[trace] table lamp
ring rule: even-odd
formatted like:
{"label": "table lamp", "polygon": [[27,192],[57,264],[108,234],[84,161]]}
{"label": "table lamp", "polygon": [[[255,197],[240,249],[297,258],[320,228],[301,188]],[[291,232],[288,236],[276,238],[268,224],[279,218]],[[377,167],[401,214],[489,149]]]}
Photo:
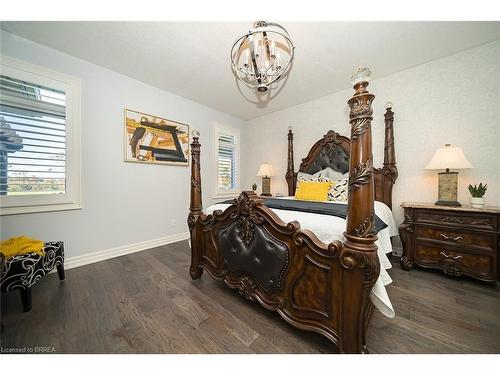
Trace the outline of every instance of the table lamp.
{"label": "table lamp", "polygon": [[262,177],[262,196],[271,196],[270,187],[270,177],[275,175],[272,165],[266,162],[261,165],[257,174],[258,177]]}
{"label": "table lamp", "polygon": [[437,149],[433,157],[425,169],[443,170],[444,168],[445,172],[439,172],[438,201],[434,203],[437,205],[452,206],[461,206],[457,199],[458,172],[450,172],[450,169],[461,169],[474,168],[466,158],[461,148],[450,144],[445,144],[445,146]]}

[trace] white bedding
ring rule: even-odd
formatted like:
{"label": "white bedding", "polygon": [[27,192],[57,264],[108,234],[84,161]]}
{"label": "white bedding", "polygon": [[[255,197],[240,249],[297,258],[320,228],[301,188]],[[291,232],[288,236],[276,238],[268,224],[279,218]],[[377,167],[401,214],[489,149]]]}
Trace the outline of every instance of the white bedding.
{"label": "white bedding", "polygon": [[[381,202],[375,201],[375,214],[389,226],[381,231],[377,234],[378,239],[376,242],[380,263],[380,275],[371,292],[371,298],[372,302],[382,313],[388,317],[393,318],[395,313],[385,287],[393,281],[386,270],[393,267],[385,254],[392,252],[392,247],[390,237],[398,235],[398,231],[391,211],[388,206]],[[346,220],[338,217],[327,215],[286,210],[272,209],[278,216],[282,220],[287,223],[295,220],[299,222],[302,229],[306,229],[311,230],[323,243],[329,243],[335,240],[343,240],[343,234],[346,228]],[[206,214],[211,214],[216,210],[224,210],[231,205],[220,203],[211,206],[204,210]],[[285,197],[281,199],[294,199],[294,197]],[[339,202],[330,202],[333,203],[343,203]]]}

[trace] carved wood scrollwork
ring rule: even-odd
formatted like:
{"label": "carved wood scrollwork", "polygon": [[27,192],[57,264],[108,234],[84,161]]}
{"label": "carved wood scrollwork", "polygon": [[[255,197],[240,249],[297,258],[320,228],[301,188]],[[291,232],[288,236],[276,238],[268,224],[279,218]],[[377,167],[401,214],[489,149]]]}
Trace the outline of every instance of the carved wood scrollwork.
{"label": "carved wood scrollwork", "polygon": [[193,164],[198,165],[199,165],[200,161],[200,152],[201,146],[199,142],[197,137],[195,137],[194,136],[193,141],[191,144],[191,159]]}
{"label": "carved wood scrollwork", "polygon": [[353,270],[358,267],[363,270],[364,274],[365,281],[370,283],[374,283],[378,277],[380,270],[380,264],[378,258],[369,253],[366,253],[358,251],[353,251],[349,249],[344,249],[341,254],[340,259],[342,267],[348,270]]}
{"label": "carved wood scrollwork", "polygon": [[374,168],[374,173],[379,174],[380,174],[385,177],[389,177],[391,179],[391,183],[394,184],[398,176],[398,171],[396,166],[385,166],[381,168]]}
{"label": "carved wood scrollwork", "polygon": [[341,137],[338,133],[332,130],[329,130],[324,136],[323,140],[324,144],[342,145],[343,141],[340,137]]}
{"label": "carved wood scrollwork", "polygon": [[371,214],[365,218],[359,226],[355,228],[352,234],[353,236],[363,238],[374,236],[375,236],[376,233],[375,228],[375,218],[374,214]]}
{"label": "carved wood scrollwork", "polygon": [[188,219],[187,221],[190,232],[194,227],[198,218],[198,216],[191,214],[188,215]]}
{"label": "carved wood scrollwork", "polygon": [[400,262],[401,267],[405,270],[408,271],[412,269],[413,267],[413,262],[408,259],[408,257],[404,256],[402,256]]}
{"label": "carved wood scrollwork", "polygon": [[361,97],[351,99],[351,104],[350,119],[356,121],[352,124],[351,137],[351,142],[359,138],[371,126],[371,118],[373,111],[371,104],[374,98],[363,97],[359,96]]}
{"label": "carved wood scrollwork", "polygon": [[201,192],[201,182],[193,178],[191,180],[191,185],[197,192]]}
{"label": "carved wood scrollwork", "polygon": [[254,208],[257,206],[262,204],[262,200],[258,198],[254,192],[248,192],[244,191],[239,197],[234,199],[233,204],[237,205],[237,210],[230,216],[234,219],[238,219],[238,223],[239,235],[245,246],[249,247],[253,240],[255,235],[255,225],[261,225],[264,219],[255,214]]}
{"label": "carved wood scrollwork", "polygon": [[349,186],[349,193],[359,188],[361,185],[369,183],[372,176],[373,168],[373,164],[371,159],[368,160],[352,170],[350,173]]}
{"label": "carved wood scrollwork", "polygon": [[238,222],[239,236],[246,247],[249,247],[253,241],[255,236],[255,225],[249,220],[245,218],[238,220]]}
{"label": "carved wood scrollwork", "polygon": [[460,265],[458,262],[451,260],[446,260],[448,261],[444,262],[442,271],[446,274],[457,277],[461,275],[461,270]]}
{"label": "carved wood scrollwork", "polygon": [[413,260],[407,257],[411,253],[410,249],[412,246],[411,235],[414,231],[413,212],[411,209],[405,208],[404,213],[404,222],[398,226],[400,238],[403,246],[403,255],[400,260],[400,264],[403,269],[407,271],[411,270],[413,267]]}
{"label": "carved wood scrollwork", "polygon": [[350,270],[353,269],[357,266],[358,262],[356,258],[357,258],[357,253],[346,249],[344,250],[343,250],[340,257],[340,261],[343,268]]}
{"label": "carved wood scrollwork", "polygon": [[462,216],[447,216],[439,214],[425,213],[419,213],[419,219],[424,220],[443,222],[458,224],[481,225],[488,226],[492,226],[489,218],[470,217]]}
{"label": "carved wood scrollwork", "polygon": [[[371,105],[374,97],[364,97],[361,96],[357,97],[352,97],[350,106],[351,108],[350,114],[350,118],[352,119],[360,117],[366,118],[372,116],[373,110]],[[366,82],[365,88],[368,84]]]}
{"label": "carved wood scrollwork", "polygon": [[370,283],[375,283],[380,273],[380,263],[378,257],[372,256],[368,256],[363,253],[361,257],[360,267],[364,272],[365,280]]}
{"label": "carved wood scrollwork", "polygon": [[238,290],[241,295],[245,298],[249,300],[254,300],[255,298],[255,291],[257,287],[257,285],[254,280],[248,277],[244,277],[239,281]]}
{"label": "carved wood scrollwork", "polygon": [[400,234],[402,232],[406,232],[413,233],[414,229],[413,228],[413,224],[406,223],[402,223],[399,227]]}
{"label": "carved wood scrollwork", "polygon": [[353,141],[360,137],[361,135],[365,133],[367,129],[371,126],[371,120],[367,118],[361,118],[356,120],[355,124],[353,126],[351,134],[351,141]]}

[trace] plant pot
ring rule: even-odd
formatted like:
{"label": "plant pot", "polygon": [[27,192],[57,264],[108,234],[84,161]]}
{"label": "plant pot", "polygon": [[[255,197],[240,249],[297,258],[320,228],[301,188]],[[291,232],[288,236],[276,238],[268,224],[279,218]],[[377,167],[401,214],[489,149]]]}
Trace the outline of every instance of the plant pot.
{"label": "plant pot", "polygon": [[476,208],[480,208],[480,209],[484,207],[485,203],[485,201],[484,197],[479,198],[477,197],[471,197],[470,200],[471,207]]}

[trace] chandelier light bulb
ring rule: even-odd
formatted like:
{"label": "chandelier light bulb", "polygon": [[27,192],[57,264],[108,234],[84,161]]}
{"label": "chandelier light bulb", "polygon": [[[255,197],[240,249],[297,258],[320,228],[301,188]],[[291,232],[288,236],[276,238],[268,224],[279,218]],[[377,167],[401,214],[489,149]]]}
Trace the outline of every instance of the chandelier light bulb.
{"label": "chandelier light bulb", "polygon": [[287,31],[281,26],[275,23],[259,21],[247,33],[239,37],[233,45],[231,52],[231,56],[232,68],[239,80],[243,82],[247,87],[257,90],[259,92],[265,92],[269,90],[272,84],[276,83],[289,72],[294,56],[294,45]]}

